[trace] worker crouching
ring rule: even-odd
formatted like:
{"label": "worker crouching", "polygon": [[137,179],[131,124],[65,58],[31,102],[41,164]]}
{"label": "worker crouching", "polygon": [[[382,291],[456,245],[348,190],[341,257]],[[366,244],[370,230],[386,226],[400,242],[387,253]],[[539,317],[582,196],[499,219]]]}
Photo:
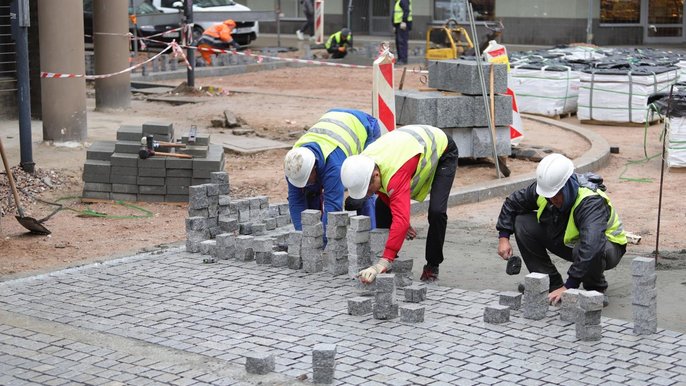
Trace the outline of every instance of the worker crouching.
{"label": "worker crouching", "polygon": [[211,65],[211,59],[214,53],[211,49],[227,50],[232,49],[236,50],[240,48],[240,45],[233,39],[232,34],[236,26],[235,20],[228,19],[223,22],[213,25],[202,33],[203,34],[196,44],[202,57],[208,65]]}

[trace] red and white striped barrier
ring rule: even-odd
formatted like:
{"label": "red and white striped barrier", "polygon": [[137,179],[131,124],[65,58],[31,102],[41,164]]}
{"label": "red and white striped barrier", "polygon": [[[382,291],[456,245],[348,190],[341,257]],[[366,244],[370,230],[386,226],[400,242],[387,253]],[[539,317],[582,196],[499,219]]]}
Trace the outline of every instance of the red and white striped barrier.
{"label": "red and white striped barrier", "polygon": [[387,46],[382,45],[383,49],[378,57],[373,64],[373,96],[372,115],[379,121],[382,134],[394,130],[396,126],[394,82],[394,58]]}
{"label": "red and white striped barrier", "polygon": [[516,96],[514,92],[511,88],[508,88],[506,94],[512,96],[512,104],[513,116],[512,123],[510,126],[510,139],[512,145],[516,146],[520,143],[524,136],[523,122],[520,115],[517,104],[516,100]]}
{"label": "red and white striped barrier", "polygon": [[324,0],[315,0],[314,5],[315,10],[314,17],[314,22],[315,42],[318,44],[324,44]]}

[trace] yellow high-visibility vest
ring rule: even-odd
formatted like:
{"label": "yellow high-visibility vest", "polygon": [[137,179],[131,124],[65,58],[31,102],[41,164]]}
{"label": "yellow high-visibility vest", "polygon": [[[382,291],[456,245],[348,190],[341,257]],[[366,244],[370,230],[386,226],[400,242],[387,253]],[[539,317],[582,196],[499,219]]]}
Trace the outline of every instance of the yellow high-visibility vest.
{"label": "yellow high-visibility vest", "polygon": [[361,153],[367,140],[367,131],[363,124],[352,114],[343,112],[333,111],[323,115],[318,122],[314,125],[295,143],[294,147],[300,147],[307,143],[317,143],[321,149],[325,159],[337,148],[341,148],[348,157],[352,155],[357,155]]}
{"label": "yellow high-visibility vest", "polygon": [[[404,21],[403,20],[403,11],[400,5],[400,0],[396,0],[394,8],[394,18],[393,23],[395,24],[399,24]],[[409,22],[412,21],[412,0],[409,0],[409,9],[407,21]]]}

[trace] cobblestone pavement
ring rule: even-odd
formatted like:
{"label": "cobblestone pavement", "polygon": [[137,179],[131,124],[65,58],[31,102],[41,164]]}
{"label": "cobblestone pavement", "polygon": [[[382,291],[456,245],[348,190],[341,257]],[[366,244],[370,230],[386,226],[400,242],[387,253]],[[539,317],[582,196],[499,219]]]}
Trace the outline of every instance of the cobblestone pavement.
{"label": "cobblestone pavement", "polygon": [[[551,308],[546,319],[539,321],[522,319],[520,311],[513,311],[511,322],[494,326],[483,322],[484,305],[498,302],[495,291],[469,292],[461,289],[433,286],[429,290],[424,323],[412,324],[347,315],[347,300],[359,294],[350,279],[257,265],[253,262],[221,261],[215,264],[201,264],[201,255],[172,250],[163,253],[139,255],[95,265],[0,283],[0,384],[92,385],[217,384],[308,384],[312,378],[312,348],[319,343],[337,343],[336,385],[462,384],[671,385],[686,384],[686,335],[662,329],[652,336],[633,336],[631,323],[603,317],[603,339],[599,342],[576,342],[574,326],[560,321],[556,309]],[[266,350],[276,355],[276,372],[265,376],[249,375],[244,372],[245,353]]]}

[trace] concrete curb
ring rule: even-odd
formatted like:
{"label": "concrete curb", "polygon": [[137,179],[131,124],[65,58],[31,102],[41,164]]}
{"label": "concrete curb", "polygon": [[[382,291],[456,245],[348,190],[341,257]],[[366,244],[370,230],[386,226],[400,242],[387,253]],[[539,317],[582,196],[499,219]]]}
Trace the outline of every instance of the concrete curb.
{"label": "concrete curb", "polygon": [[[527,186],[535,181],[535,172],[531,172],[522,175],[483,182],[452,190],[448,200],[449,207],[483,201],[495,197],[501,197],[507,195],[516,190]],[[591,148],[579,157],[573,160],[577,172],[585,172],[594,171],[606,165],[609,159],[609,143],[600,135],[588,129],[575,125],[544,117],[523,114],[523,118],[543,123],[576,133],[590,143]],[[429,206],[429,200],[427,199],[422,202],[411,202],[411,214],[426,212]]]}
{"label": "concrete curb", "polygon": [[[272,70],[287,67],[302,67],[306,64],[289,62],[269,62],[269,63],[236,65],[209,67],[197,67],[195,70],[195,77],[197,78],[221,76],[232,75],[255,72],[267,70]],[[131,81],[144,81],[151,82],[181,79],[187,78],[187,69],[184,67],[173,71],[169,71],[150,73],[145,76],[139,74],[132,74]]]}

